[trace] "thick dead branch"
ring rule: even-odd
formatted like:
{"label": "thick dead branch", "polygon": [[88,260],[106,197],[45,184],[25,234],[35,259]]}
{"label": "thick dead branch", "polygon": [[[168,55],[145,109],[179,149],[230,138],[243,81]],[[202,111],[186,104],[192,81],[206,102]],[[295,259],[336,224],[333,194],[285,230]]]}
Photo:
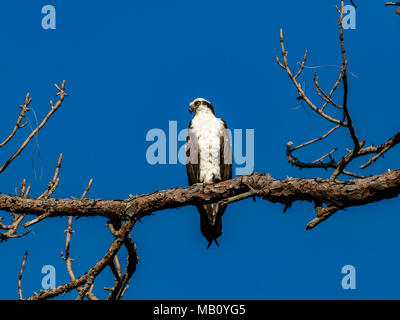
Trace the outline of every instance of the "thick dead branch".
{"label": "thick dead branch", "polygon": [[358,180],[342,181],[316,178],[312,179],[298,178],[288,178],[284,180],[274,179],[268,174],[255,173],[247,176],[240,176],[234,179],[221,182],[214,185],[208,185],[203,188],[199,186],[195,186],[158,191],[150,194],[138,195],[131,199],[121,200],[77,199],[34,199],[0,194],[0,210],[11,212],[24,212],[29,215],[35,215],[39,216],[51,210],[52,214],[48,217],[72,216],[79,217],[101,216],[111,220],[123,220],[129,218],[138,219],[157,211],[191,205],[216,202],[249,192],[249,185],[253,190],[251,196],[260,197],[271,202],[284,204],[297,201],[318,201],[322,203],[340,203],[340,208],[362,205],[398,196],[400,192],[400,169],[388,172]]}
{"label": "thick dead branch", "polygon": [[[86,273],[77,279],[71,271],[71,281],[54,289],[50,289],[34,295],[30,299],[45,299],[80,288],[79,300],[85,296],[91,297],[94,279],[107,265],[111,265],[122,244],[128,249],[128,261],[126,269],[123,275],[117,278],[109,299],[117,299],[121,298],[134,271],[138,260],[135,245],[129,235],[135,221],[153,212],[171,208],[176,208],[194,204],[215,202],[236,197],[240,200],[244,199],[239,195],[256,196],[274,203],[281,203],[287,206],[288,202],[307,201],[319,203],[316,218],[307,225],[307,229],[312,228],[339,210],[354,206],[358,206],[398,196],[400,192],[400,170],[394,170],[379,175],[359,180],[353,180],[344,182],[333,180],[288,178],[284,180],[273,179],[269,174],[254,174],[240,177],[204,187],[196,186],[158,191],[150,194],[138,195],[125,200],[106,200],[78,199],[74,200],[60,199],[32,199],[19,196],[0,195],[0,210],[15,212],[24,212],[28,215],[42,215],[44,210],[51,210],[53,214],[48,217],[63,216],[103,216],[113,220],[125,221],[121,228],[112,230],[115,238],[105,256]],[[68,242],[66,250],[66,259],[70,259]],[[72,233],[70,223],[67,235]],[[323,203],[327,204],[327,208],[320,208]]]}

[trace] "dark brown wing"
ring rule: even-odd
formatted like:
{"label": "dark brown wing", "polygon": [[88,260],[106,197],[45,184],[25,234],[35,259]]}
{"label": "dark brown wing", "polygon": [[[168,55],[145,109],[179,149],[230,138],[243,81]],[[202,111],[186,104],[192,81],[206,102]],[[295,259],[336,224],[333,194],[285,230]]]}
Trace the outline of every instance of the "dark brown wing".
{"label": "dark brown wing", "polygon": [[[223,133],[220,138],[220,169],[221,181],[228,180],[232,178],[232,150],[227,126],[224,120],[222,119],[224,125],[224,129]],[[220,218],[223,215],[228,205],[220,205],[218,215]],[[221,228],[221,234],[222,232],[222,220],[220,220]]]}
{"label": "dark brown wing", "polygon": [[186,145],[186,166],[189,186],[200,182],[199,179],[200,172],[199,167],[199,152],[198,147],[197,140],[191,132],[191,126],[192,122],[190,122],[189,127]]}
{"label": "dark brown wing", "polygon": [[228,180],[232,178],[232,152],[230,140],[227,126],[224,120],[222,119],[224,126],[224,130],[223,134],[220,138],[220,170],[221,180]]}

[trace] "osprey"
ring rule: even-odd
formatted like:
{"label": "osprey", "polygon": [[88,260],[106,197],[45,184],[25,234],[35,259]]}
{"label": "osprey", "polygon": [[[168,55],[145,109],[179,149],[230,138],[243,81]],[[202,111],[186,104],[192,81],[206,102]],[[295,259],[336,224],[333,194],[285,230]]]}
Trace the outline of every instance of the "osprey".
{"label": "osprey", "polygon": [[[189,125],[186,149],[186,166],[189,185],[201,184],[203,186],[232,178],[232,152],[227,127],[225,121],[215,116],[213,105],[208,101],[202,98],[197,98],[191,102],[189,110],[194,116]],[[208,249],[213,241],[219,246],[217,239],[222,233],[222,216],[226,209],[227,205],[221,205],[217,203],[196,206],[200,215],[200,220],[201,232],[208,241]]]}

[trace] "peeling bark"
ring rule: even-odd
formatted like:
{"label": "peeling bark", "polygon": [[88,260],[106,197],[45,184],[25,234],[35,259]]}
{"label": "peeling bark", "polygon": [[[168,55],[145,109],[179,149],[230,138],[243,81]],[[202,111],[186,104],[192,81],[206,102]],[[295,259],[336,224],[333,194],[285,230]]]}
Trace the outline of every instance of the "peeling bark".
{"label": "peeling bark", "polygon": [[50,212],[49,218],[64,216],[87,217],[100,216],[110,219],[125,219],[131,217],[139,219],[156,211],[192,205],[222,201],[246,193],[247,197],[258,197],[274,203],[281,203],[286,205],[298,201],[307,201],[334,205],[340,209],[353,206],[358,206],[395,197],[400,194],[400,169],[362,179],[341,181],[317,178],[288,178],[284,180],[274,179],[268,174],[255,173],[247,176],[241,176],[212,185],[205,186],[203,191],[201,186],[195,186],[163,190],[148,194],[138,195],[132,198],[123,200],[77,199],[37,199],[6,195],[0,195],[0,210],[38,216]]}

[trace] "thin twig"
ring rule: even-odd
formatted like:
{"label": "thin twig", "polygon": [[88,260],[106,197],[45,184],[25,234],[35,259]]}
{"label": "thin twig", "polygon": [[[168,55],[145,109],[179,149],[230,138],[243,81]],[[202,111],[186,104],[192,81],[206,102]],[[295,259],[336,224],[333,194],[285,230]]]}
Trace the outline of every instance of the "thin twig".
{"label": "thin twig", "polygon": [[31,133],[26,139],[12,156],[4,163],[2,167],[0,167],[0,173],[2,173],[15,158],[24,150],[27,145],[31,140],[40,130],[47,122],[50,118],[58,109],[61,105],[64,99],[67,95],[64,91],[65,89],[65,79],[62,83],[61,87],[55,84],[55,88],[56,87],[58,91],[57,96],[59,96],[59,99],[55,105],[50,101],[51,106],[51,110],[49,112],[40,124]]}
{"label": "thin twig", "polygon": [[28,251],[25,251],[25,252],[22,263],[18,279],[18,289],[19,299],[22,300],[23,300],[22,289],[22,278],[25,267],[26,259],[27,259]]}
{"label": "thin twig", "polygon": [[0,144],[0,148],[6,145],[14,136],[18,130],[24,128],[27,124],[27,122],[21,125],[22,120],[25,116],[26,112],[28,112],[30,109],[28,107],[32,99],[30,98],[29,93],[27,93],[24,104],[22,105],[20,105],[21,110],[15,125],[12,131],[8,137],[1,143]]}
{"label": "thin twig", "polygon": [[330,135],[333,132],[341,127],[339,124],[328,131],[327,133],[320,137],[307,142],[293,148],[291,148],[291,152],[292,152],[298,149],[302,148],[306,146],[324,139]]}
{"label": "thin twig", "polygon": [[330,157],[337,149],[338,148],[334,148],[333,150],[326,154],[316,160],[311,163],[315,164],[313,163],[319,163],[323,161],[323,160],[329,156]]}
{"label": "thin twig", "polygon": [[[72,233],[74,233],[72,226],[73,216],[69,216],[68,219],[67,229],[64,231],[66,234],[65,257],[62,253],[62,258],[66,261],[67,271],[72,281],[77,280],[72,269],[72,264],[73,260],[70,255],[70,246]],[[84,294],[78,296],[81,300],[85,295],[91,300],[98,300],[92,292],[93,288],[93,280],[90,286],[89,285],[90,291],[89,289],[85,289]],[[81,196],[80,200],[83,200],[86,196],[91,187],[93,182],[93,178],[91,178],[86,188]],[[81,294],[84,288],[83,288],[79,286],[77,289]],[[87,282],[85,286],[86,288]]]}

